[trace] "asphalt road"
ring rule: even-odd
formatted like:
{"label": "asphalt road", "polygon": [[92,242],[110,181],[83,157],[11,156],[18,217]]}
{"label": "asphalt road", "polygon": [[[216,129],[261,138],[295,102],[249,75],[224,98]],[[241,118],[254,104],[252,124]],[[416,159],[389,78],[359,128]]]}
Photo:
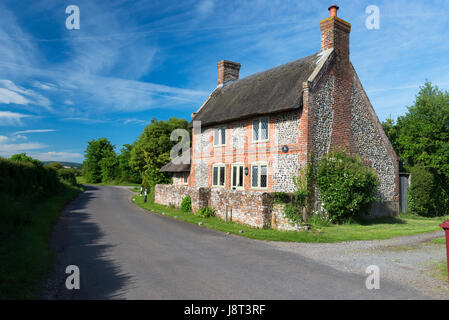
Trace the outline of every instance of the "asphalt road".
{"label": "asphalt road", "polygon": [[[49,299],[422,299],[427,297],[410,287],[381,279],[379,290],[368,290],[365,285],[366,277],[360,274],[340,271],[294,252],[287,252],[262,241],[256,241],[207,229],[148,212],[134,205],[130,200],[131,192],[125,188],[104,186],[88,186],[85,192],[65,208],[52,236],[51,244],[58,258],[55,268],[45,283],[44,298]],[[65,270],[69,264],[80,267],[80,290],[67,290],[65,286],[66,275]]]}

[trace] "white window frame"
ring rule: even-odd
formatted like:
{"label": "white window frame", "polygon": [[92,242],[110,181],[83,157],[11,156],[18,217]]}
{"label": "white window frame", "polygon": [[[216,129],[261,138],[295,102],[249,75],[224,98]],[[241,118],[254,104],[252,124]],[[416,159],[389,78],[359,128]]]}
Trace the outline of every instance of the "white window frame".
{"label": "white window frame", "polygon": [[[259,189],[264,190],[268,189],[268,176],[269,178],[268,171],[268,164],[267,162],[259,161],[257,162],[255,162],[251,163],[250,170],[251,168],[250,175],[250,185],[251,189]],[[261,187],[261,168],[262,166],[266,166],[267,173],[266,176],[267,176],[266,181],[266,187]],[[257,182],[257,186],[253,186],[253,167],[258,167],[258,173]]]}
{"label": "white window frame", "polygon": [[[214,127],[213,132],[213,146],[216,147],[225,146],[226,144],[226,125],[221,125],[223,126]],[[219,134],[219,142],[221,143],[216,143],[216,135],[217,131]],[[224,132],[224,144],[222,140],[223,134],[223,130]]]}
{"label": "white window frame", "polygon": [[[269,141],[269,123],[270,125],[269,117],[261,117],[252,120],[252,142],[256,143],[265,142]],[[262,121],[260,120],[264,120],[266,119],[267,121],[267,138],[265,139],[260,139],[262,126]],[[259,121],[259,139],[257,140],[255,139],[254,134],[254,123],[255,121]]]}
{"label": "white window frame", "polygon": [[[232,190],[244,190],[245,180],[244,182],[245,178],[244,170],[245,166],[243,162],[237,162],[231,164],[231,183],[230,187]],[[243,185],[241,186],[236,187],[235,189],[233,187],[234,183],[233,168],[236,167],[243,167],[242,177],[242,181]],[[237,170],[237,175],[239,174]]]}
{"label": "white window frame", "polygon": [[[211,180],[212,187],[223,188],[227,187],[226,186],[226,165],[223,163],[217,163],[212,166],[212,170],[211,174],[212,182]],[[222,185],[219,184],[221,176],[221,172],[220,168],[223,167],[224,169],[224,184]],[[214,175],[213,177],[214,172],[214,168],[218,168],[217,171],[218,177],[217,175],[217,180],[218,184],[216,185],[214,185]]]}

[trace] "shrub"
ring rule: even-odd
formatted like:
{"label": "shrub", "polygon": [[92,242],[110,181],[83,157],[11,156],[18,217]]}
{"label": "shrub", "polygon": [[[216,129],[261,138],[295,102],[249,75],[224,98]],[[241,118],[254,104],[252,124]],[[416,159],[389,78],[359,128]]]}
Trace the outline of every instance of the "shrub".
{"label": "shrub", "polygon": [[39,161],[25,161],[21,159],[17,160],[8,160],[0,158],[0,192],[9,194],[13,196],[25,196],[31,199],[38,199],[46,195],[59,189],[61,185],[56,172],[54,169],[43,166]]}
{"label": "shrub", "polygon": [[445,206],[440,205],[441,191],[436,180],[436,176],[429,170],[418,166],[416,166],[411,169],[411,184],[408,197],[409,210],[413,214],[429,217],[443,215],[447,213],[444,209]]}
{"label": "shrub", "polygon": [[204,207],[200,209],[199,209],[197,213],[197,215],[203,218],[207,218],[210,217],[215,216],[215,212],[212,208],[208,207]]}
{"label": "shrub", "polygon": [[284,212],[285,216],[289,219],[290,222],[299,224],[300,223],[304,222],[303,221],[302,217],[296,205],[292,203],[287,203],[286,205],[285,203],[285,208]]}
{"label": "shrub", "polygon": [[191,212],[191,197],[189,196],[185,196],[182,201],[181,206],[181,210],[185,212]]}
{"label": "shrub", "polygon": [[73,186],[75,186],[77,185],[76,176],[76,170],[74,169],[68,168],[66,169],[61,169],[57,170],[57,174],[59,179]]}
{"label": "shrub", "polygon": [[341,222],[346,220],[368,210],[375,198],[375,192],[378,185],[377,175],[375,171],[363,164],[360,156],[351,155],[344,151],[340,151],[336,150],[329,153],[321,158],[317,164],[316,181],[324,207],[334,221]]}
{"label": "shrub", "polygon": [[291,202],[292,200],[289,194],[288,194],[284,192],[274,192],[273,195],[273,202],[275,203],[279,203],[286,204]]}

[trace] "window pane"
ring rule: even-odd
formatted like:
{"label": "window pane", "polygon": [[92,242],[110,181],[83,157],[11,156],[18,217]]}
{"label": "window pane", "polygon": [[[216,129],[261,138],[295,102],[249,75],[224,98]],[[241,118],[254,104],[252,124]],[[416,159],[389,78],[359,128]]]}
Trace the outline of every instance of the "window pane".
{"label": "window pane", "polygon": [[263,187],[267,187],[267,166],[263,165],[262,167],[261,165],[261,176],[260,181],[261,185],[259,186]]}
{"label": "window pane", "polygon": [[268,139],[268,119],[266,118],[261,120],[261,133],[260,131],[261,140],[265,140]]}
{"label": "window pane", "polygon": [[251,176],[252,182],[252,187],[257,187],[258,185],[258,168],[257,166],[253,166],[252,169],[252,178]]}
{"label": "window pane", "polygon": [[226,128],[224,125],[221,129],[221,144],[226,144]]}
{"label": "window pane", "polygon": [[237,168],[238,167],[234,166],[232,168],[232,185],[233,187],[237,185]]}
{"label": "window pane", "polygon": [[240,166],[239,169],[239,181],[238,186],[242,187],[243,185],[243,166]]}
{"label": "window pane", "polygon": [[211,184],[215,185],[218,185],[218,167],[214,167],[213,170],[213,183]]}
{"label": "window pane", "polygon": [[253,123],[253,140],[255,141],[259,140],[259,120],[254,120]]}
{"label": "window pane", "polygon": [[219,141],[219,130],[220,129],[216,128],[214,130],[214,145],[218,145],[220,144]]}
{"label": "window pane", "polygon": [[224,186],[225,182],[225,167],[220,167],[220,186]]}

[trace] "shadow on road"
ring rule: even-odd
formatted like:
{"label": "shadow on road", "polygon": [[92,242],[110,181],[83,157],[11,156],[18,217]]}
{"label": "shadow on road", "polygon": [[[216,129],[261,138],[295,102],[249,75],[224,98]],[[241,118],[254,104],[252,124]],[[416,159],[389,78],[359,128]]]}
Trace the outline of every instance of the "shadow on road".
{"label": "shadow on road", "polygon": [[[75,200],[66,206],[61,215],[60,219],[55,227],[50,244],[56,255],[57,260],[53,270],[44,284],[43,299],[122,299],[122,289],[127,285],[131,284],[131,276],[121,271],[121,266],[116,263],[108,253],[113,245],[102,244],[104,234],[93,218],[95,206],[89,205],[98,195],[99,187],[87,185],[84,192]],[[67,265],[79,266],[80,273],[80,290],[68,290],[65,283],[68,276],[65,272]]]}

